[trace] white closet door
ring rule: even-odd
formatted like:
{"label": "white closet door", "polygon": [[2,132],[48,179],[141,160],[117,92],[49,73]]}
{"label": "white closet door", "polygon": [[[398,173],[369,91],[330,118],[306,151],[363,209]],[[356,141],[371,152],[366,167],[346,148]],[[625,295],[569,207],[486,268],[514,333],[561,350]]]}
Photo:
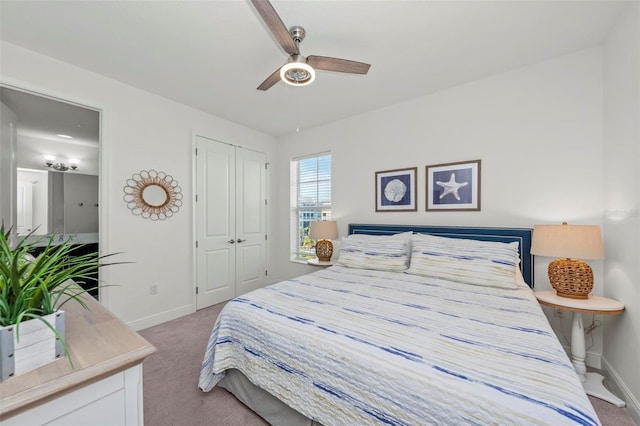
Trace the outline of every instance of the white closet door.
{"label": "white closet door", "polygon": [[265,284],[266,280],[266,160],[265,154],[242,148],[236,148],[236,277],[236,296],[261,287]]}
{"label": "white closet door", "polygon": [[196,193],[198,197],[196,204],[196,236],[197,240],[196,257],[196,279],[198,291],[196,305],[197,310],[235,297],[235,264],[236,260],[235,225],[236,212],[235,201],[235,147],[198,136],[196,141],[197,151]]}
{"label": "white closet door", "polygon": [[236,296],[264,286],[266,281],[266,154],[197,136],[196,141],[197,152],[196,191],[198,198],[196,205],[196,278],[198,290],[196,308],[201,309],[230,299]]}

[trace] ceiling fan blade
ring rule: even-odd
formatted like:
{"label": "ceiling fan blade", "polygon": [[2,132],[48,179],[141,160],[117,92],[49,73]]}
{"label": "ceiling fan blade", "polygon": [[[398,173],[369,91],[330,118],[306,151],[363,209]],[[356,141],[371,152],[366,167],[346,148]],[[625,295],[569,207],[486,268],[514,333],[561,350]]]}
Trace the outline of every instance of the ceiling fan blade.
{"label": "ceiling fan blade", "polygon": [[265,91],[267,90],[273,86],[281,80],[280,75],[280,68],[277,68],[262,84],[261,82],[260,86],[256,89]]}
{"label": "ceiling fan blade", "polygon": [[349,73],[360,74],[367,74],[370,67],[370,64],[348,60],[322,56],[315,56],[307,56],[306,60],[309,65],[316,69],[329,71]]}
{"label": "ceiling fan blade", "polygon": [[299,50],[291,35],[279,16],[271,4],[268,0],[251,0],[251,1],[258,12],[269,29],[286,53],[291,54],[299,54]]}

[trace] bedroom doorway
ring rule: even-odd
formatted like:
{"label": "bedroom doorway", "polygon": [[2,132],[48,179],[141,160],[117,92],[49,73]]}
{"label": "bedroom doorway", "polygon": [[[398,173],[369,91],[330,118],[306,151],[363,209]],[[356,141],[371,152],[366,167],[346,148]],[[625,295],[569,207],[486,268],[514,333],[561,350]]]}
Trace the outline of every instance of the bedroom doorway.
{"label": "bedroom doorway", "polygon": [[[74,251],[75,255],[90,253],[98,254],[100,250],[100,230],[101,214],[108,210],[106,201],[100,199],[101,127],[102,109],[9,84],[1,83],[0,88],[0,215],[0,222],[12,229],[14,241],[25,239],[31,241],[56,235],[56,242],[69,239],[83,244],[83,248]],[[81,286],[92,289],[89,293],[104,302],[106,293],[104,288],[97,289],[100,282],[97,271]],[[33,251],[36,255],[43,247],[34,247]],[[104,279],[104,270],[98,273]]]}
{"label": "bedroom doorway", "polygon": [[196,206],[195,210],[196,266],[196,309],[201,309],[227,300],[263,286],[266,280],[266,154],[196,135],[195,144]]}

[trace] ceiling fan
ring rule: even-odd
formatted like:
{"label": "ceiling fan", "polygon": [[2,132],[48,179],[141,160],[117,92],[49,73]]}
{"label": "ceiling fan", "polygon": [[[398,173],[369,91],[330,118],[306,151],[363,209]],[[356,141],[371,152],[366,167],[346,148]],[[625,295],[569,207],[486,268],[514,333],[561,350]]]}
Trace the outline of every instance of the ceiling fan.
{"label": "ceiling fan", "polygon": [[256,89],[266,91],[281,80],[291,85],[300,86],[310,84],[315,78],[315,69],[320,70],[359,74],[367,74],[371,64],[324,56],[309,56],[305,57],[300,54],[299,45],[305,37],[305,29],[300,26],[293,26],[288,30],[271,4],[268,0],[251,0],[263,20],[285,52],[290,55],[287,64],[277,69],[263,82]]}

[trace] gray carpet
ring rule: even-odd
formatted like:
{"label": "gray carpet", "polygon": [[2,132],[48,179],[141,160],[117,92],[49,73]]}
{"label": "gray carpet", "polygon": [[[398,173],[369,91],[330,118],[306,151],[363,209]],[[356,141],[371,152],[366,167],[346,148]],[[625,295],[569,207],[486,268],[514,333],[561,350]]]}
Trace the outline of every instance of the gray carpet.
{"label": "gray carpet", "polygon": [[[199,425],[218,426],[242,426],[267,425],[264,421],[224,389],[217,388],[207,393],[202,392],[197,388],[199,371],[210,332],[217,316],[224,305],[219,304],[184,317],[142,331],[139,333],[159,350],[144,361],[144,423],[149,426],[195,426]],[[636,426],[626,409],[616,407],[599,399],[589,397],[603,426]]]}

